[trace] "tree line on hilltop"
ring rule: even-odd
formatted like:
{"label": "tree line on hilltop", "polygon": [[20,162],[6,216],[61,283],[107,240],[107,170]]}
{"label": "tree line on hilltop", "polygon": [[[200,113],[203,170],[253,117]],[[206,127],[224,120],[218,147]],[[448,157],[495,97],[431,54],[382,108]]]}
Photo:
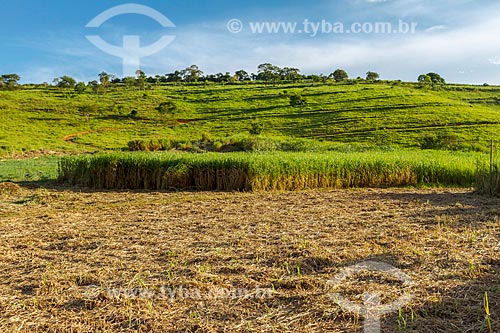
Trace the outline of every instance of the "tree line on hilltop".
{"label": "tree line on hilltop", "polygon": [[[197,65],[193,65],[182,70],[178,70],[164,75],[147,76],[143,71],[138,70],[135,77],[125,77],[121,78],[106,72],[101,72],[98,76],[98,80],[94,80],[87,83],[79,82],[73,78],[67,75],[53,79],[53,85],[60,88],[74,89],[78,93],[84,92],[89,88],[95,91],[105,89],[111,85],[116,85],[118,84],[137,87],[141,89],[145,89],[150,86],[166,83],[236,83],[253,82],[276,83],[291,83],[304,81],[321,82],[325,83],[329,81],[342,82],[346,82],[350,80],[348,73],[342,69],[338,69],[328,75],[320,74],[314,74],[306,75],[301,73],[300,69],[291,67],[286,67],[282,68],[269,63],[258,65],[257,73],[249,73],[244,70],[239,70],[232,74],[230,72],[213,74],[205,74]],[[0,89],[5,90],[15,89],[20,87],[19,81],[21,76],[15,74],[5,74],[0,77]],[[429,73],[418,76],[418,82],[423,85],[446,84],[445,80],[438,73]],[[371,82],[379,81],[380,75],[376,72],[368,71],[365,78],[358,77],[354,80],[365,80]],[[50,84],[46,83],[43,85],[47,86]]]}

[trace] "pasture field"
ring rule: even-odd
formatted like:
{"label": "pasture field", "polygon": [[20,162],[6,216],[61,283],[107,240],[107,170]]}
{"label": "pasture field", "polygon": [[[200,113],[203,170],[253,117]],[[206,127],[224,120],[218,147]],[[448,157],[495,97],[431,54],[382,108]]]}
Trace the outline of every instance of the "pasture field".
{"label": "pasture field", "polygon": [[[220,141],[249,132],[254,122],[260,122],[265,137],[298,138],[352,144],[389,145],[419,148],[430,144],[455,149],[487,150],[488,140],[495,138],[500,131],[500,87],[488,87],[449,85],[438,88],[421,88],[413,83],[381,82],[380,83],[334,84],[304,83],[271,85],[255,84],[223,85],[204,84],[184,85],[159,85],[146,92],[118,85],[108,88],[107,93],[89,93],[77,94],[71,90],[27,86],[17,91],[0,91],[0,157],[36,151],[42,154],[103,151],[125,149],[129,141],[167,139],[200,140],[202,132]],[[177,110],[167,115],[159,113],[156,109],[164,101],[174,101]],[[300,93],[308,102],[296,108],[290,105],[290,94]]]}
{"label": "pasture field", "polygon": [[[368,290],[381,293],[382,302],[389,303],[406,293],[412,294],[412,300],[400,310],[382,317],[382,332],[500,332],[500,254],[499,199],[474,195],[464,189],[385,189],[323,190],[267,193],[187,192],[180,193],[83,191],[79,188],[32,189],[4,182],[0,187],[1,280],[0,287],[0,332],[362,332],[364,319],[336,305],[328,295],[336,291],[357,304],[362,304],[362,294]],[[384,274],[363,272],[350,277],[339,285],[327,284],[343,269],[364,260],[385,262],[400,269],[411,278],[412,284],[408,287]],[[488,296],[490,315],[485,310],[485,292]],[[245,290],[249,292],[232,294],[230,290]]]}
{"label": "pasture field", "polygon": [[10,159],[0,160],[0,182],[35,182],[54,181],[57,177],[57,166],[60,159],[55,156],[42,157],[21,159]]}

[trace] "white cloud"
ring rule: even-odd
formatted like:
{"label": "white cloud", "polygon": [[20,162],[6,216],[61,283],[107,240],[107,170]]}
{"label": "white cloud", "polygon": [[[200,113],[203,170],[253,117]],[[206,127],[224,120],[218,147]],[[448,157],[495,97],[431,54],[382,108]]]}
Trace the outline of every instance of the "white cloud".
{"label": "white cloud", "polygon": [[500,65],[500,57],[494,57],[496,58],[489,59],[489,62],[494,65]]}
{"label": "white cloud", "polygon": [[37,83],[42,83],[44,82],[51,83],[54,78],[61,75],[58,68],[50,67],[40,67],[34,66],[32,67],[27,67],[24,71],[19,73],[21,77],[22,82]]}
{"label": "white cloud", "polygon": [[448,27],[445,25],[437,25],[426,29],[425,32],[433,32],[437,31],[446,30]]}

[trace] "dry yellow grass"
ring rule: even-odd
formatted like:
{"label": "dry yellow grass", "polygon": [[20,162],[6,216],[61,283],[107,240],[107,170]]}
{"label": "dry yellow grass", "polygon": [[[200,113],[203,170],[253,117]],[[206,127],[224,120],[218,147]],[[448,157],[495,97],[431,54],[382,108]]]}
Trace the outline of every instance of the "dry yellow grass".
{"label": "dry yellow grass", "polygon": [[[484,322],[483,295],[488,292],[493,332],[500,332],[500,199],[475,196],[464,190],[416,190],[402,189],[313,191],[290,193],[200,193],[78,192],[63,188],[46,190],[21,188],[12,184],[0,184],[0,332],[351,332],[362,332],[363,319],[343,310],[330,299],[327,282],[345,267],[368,259],[385,262],[399,268],[412,278],[413,301],[398,313],[389,314],[382,321],[383,332],[455,332],[487,332]],[[115,299],[107,291],[108,287],[159,292],[161,287],[181,288],[198,289],[203,296],[217,288],[266,289],[266,297],[199,299],[192,297],[167,298],[135,297]],[[384,274],[366,273],[351,278],[335,290],[355,301],[367,290],[381,290],[383,302],[390,302],[400,296],[402,286]]]}

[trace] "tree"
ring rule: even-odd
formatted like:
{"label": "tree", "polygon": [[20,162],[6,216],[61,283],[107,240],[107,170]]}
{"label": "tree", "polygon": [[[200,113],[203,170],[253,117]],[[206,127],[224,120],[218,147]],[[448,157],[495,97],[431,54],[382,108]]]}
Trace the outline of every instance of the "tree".
{"label": "tree", "polygon": [[213,74],[210,74],[205,77],[205,81],[206,83],[209,82],[220,82],[217,77],[217,76]]}
{"label": "tree", "polygon": [[432,80],[430,76],[428,75],[420,75],[418,78],[418,82],[419,82],[421,86],[427,86],[432,84]]}
{"label": "tree", "polygon": [[199,78],[203,75],[203,73],[197,65],[192,65],[181,72],[184,80],[187,82],[197,82]]}
{"label": "tree", "polygon": [[127,77],[123,78],[123,83],[128,87],[133,87],[137,85],[137,79],[133,77]]}
{"label": "tree", "polygon": [[84,82],[78,82],[80,83],[76,84],[75,89],[74,87],[76,93],[80,94],[84,92],[85,92],[86,88],[86,86]]}
{"label": "tree", "polygon": [[89,82],[87,86],[91,88],[94,93],[98,93],[100,89],[100,85],[99,84],[96,80],[92,80],[94,81]]}
{"label": "tree", "polygon": [[144,71],[140,70],[136,70],[136,72],[135,73],[138,78],[144,78],[145,80],[146,76],[146,75]]}
{"label": "tree", "polygon": [[368,72],[367,72],[366,76],[366,80],[369,81],[375,81],[379,80],[380,76],[379,74],[375,72],[370,71]]}
{"label": "tree", "polygon": [[182,72],[177,70],[175,72],[171,73],[165,75],[167,83],[168,82],[181,82],[183,78],[182,77]]}
{"label": "tree", "polygon": [[145,90],[146,88],[146,80],[147,78],[145,73],[141,70],[137,70],[136,73],[137,78],[136,81],[137,86],[142,90]]}
{"label": "tree", "polygon": [[427,74],[431,79],[433,83],[440,84],[444,84],[446,83],[444,78],[442,78],[439,74],[430,72],[432,73],[430,73]]}
{"label": "tree", "polygon": [[8,89],[14,89],[18,87],[18,81],[20,80],[20,76],[17,74],[5,74],[0,77],[0,87]]}
{"label": "tree", "polygon": [[324,78],[318,75],[313,74],[313,75],[308,76],[308,79],[312,80],[314,82],[321,82],[323,79]]}
{"label": "tree", "polygon": [[111,78],[109,74],[103,71],[99,75],[99,80],[103,88],[107,88],[108,84],[109,86],[110,80]]}
{"label": "tree", "polygon": [[296,68],[294,68],[286,67],[282,69],[281,74],[281,75],[284,80],[295,81],[296,81],[302,78],[302,75],[300,74],[300,70]]}
{"label": "tree", "polygon": [[281,75],[282,69],[269,63],[265,63],[258,66],[258,80],[266,81],[267,82],[271,82],[275,81],[279,79]]}
{"label": "tree", "polygon": [[[430,83],[439,84],[446,84],[445,79],[440,76],[439,74],[430,72],[432,73],[430,73],[421,75],[418,78],[418,82],[422,83],[426,83],[430,78]],[[428,77],[429,79],[425,78]]]}
{"label": "tree", "polygon": [[226,72],[225,74],[221,73],[218,73],[214,75],[208,75],[206,78],[206,80],[219,83],[224,83],[233,82],[238,79],[234,77],[236,76],[232,76],[230,72]]}
{"label": "tree", "polygon": [[162,83],[163,77],[160,75],[155,75],[154,80],[154,82],[156,86],[160,85],[161,81]]}
{"label": "tree", "polygon": [[338,69],[334,71],[334,72],[330,74],[329,78],[333,78],[336,82],[340,82],[348,80],[349,77],[346,71],[342,69]]}
{"label": "tree", "polygon": [[236,71],[235,74],[236,79],[241,82],[245,81],[249,81],[250,79],[249,73],[244,70],[238,70],[240,71]]}
{"label": "tree", "polygon": [[62,88],[74,88],[76,84],[76,80],[71,77],[67,76],[64,76],[57,78],[53,81],[57,87]]}

